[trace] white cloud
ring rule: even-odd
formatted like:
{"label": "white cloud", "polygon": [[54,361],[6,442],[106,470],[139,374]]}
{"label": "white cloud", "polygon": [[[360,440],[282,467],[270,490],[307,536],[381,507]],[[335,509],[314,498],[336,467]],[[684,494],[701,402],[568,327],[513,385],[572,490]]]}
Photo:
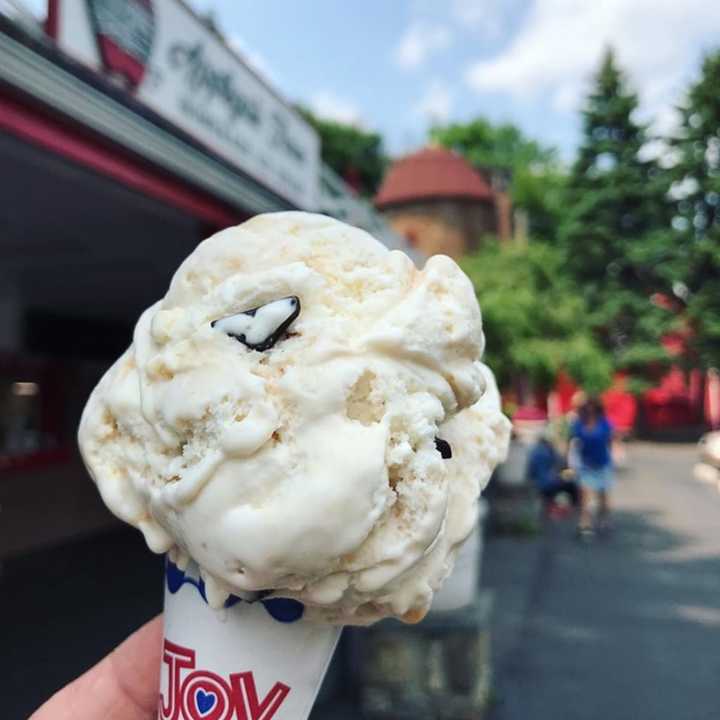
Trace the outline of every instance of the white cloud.
{"label": "white cloud", "polygon": [[351,101],[328,91],[321,90],[312,95],[310,101],[310,105],[313,112],[323,118],[346,124],[362,127],[363,125],[360,112],[356,105]]}
{"label": "white cloud", "polygon": [[414,108],[416,112],[424,117],[431,122],[441,123],[447,121],[450,115],[453,103],[453,94],[446,84],[436,79],[431,82],[427,87],[423,95]]}
{"label": "white cloud", "polygon": [[655,128],[667,130],[673,119],[670,108],[696,70],[700,49],[715,46],[720,29],[720,3],[703,0],[605,0],[601,2],[579,2],[575,0],[543,0],[534,5],[512,43],[496,57],[476,62],[467,70],[466,82],[479,93],[494,92],[507,94],[517,100],[532,102],[547,96],[556,111],[576,111],[588,90],[588,81],[597,67],[605,48],[610,44],[616,49],[620,65],[628,72],[633,87],[639,91],[645,116],[657,114],[659,123]]}
{"label": "white cloud", "polygon": [[413,69],[419,67],[432,55],[445,49],[450,45],[452,37],[450,30],[442,25],[433,25],[421,22],[414,22],[407,28],[395,50],[395,61],[402,69]]}

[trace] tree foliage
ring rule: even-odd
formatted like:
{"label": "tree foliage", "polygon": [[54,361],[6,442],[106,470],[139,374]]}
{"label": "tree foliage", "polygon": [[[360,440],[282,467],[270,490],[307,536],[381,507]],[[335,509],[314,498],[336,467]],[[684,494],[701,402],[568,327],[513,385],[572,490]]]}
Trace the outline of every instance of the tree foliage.
{"label": "tree foliage", "polygon": [[663,347],[662,339],[671,329],[689,330],[693,352],[684,359],[689,364],[720,367],[720,91],[720,50],[706,56],[699,78],[690,87],[681,108],[681,130],[669,141],[676,164],[669,168],[647,153],[651,134],[635,117],[639,101],[618,66],[611,51],[606,52],[582,112],[583,134],[574,165],[566,176],[553,151],[529,139],[512,125],[495,125],[483,119],[434,128],[431,138],[464,155],[475,167],[512,169],[511,192],[515,205],[529,211],[533,239],[528,248],[488,245],[462,262],[475,284],[484,314],[489,361],[506,386],[524,375],[538,386],[548,386],[562,367],[589,390],[600,390],[615,369],[630,370],[629,384],[636,392],[657,379],[658,373],[671,361]]}
{"label": "tree foliage", "polygon": [[509,123],[496,125],[483,118],[477,118],[468,123],[455,123],[433,128],[430,134],[432,140],[461,154],[475,167],[481,169],[491,168],[509,171],[511,197],[515,206],[528,213],[530,234],[541,239],[550,239],[554,236],[562,208],[562,192],[565,176],[560,166],[556,150],[542,145],[536,141],[528,138],[515,126]]}
{"label": "tree foliage", "polygon": [[687,314],[691,320],[694,332],[691,339],[701,363],[706,366],[720,367],[720,78],[720,50],[704,58],[700,78],[690,87],[681,109],[681,129],[673,143],[678,155],[678,161],[673,170],[676,186],[677,203],[674,224],[676,229],[673,261],[670,265],[670,278],[675,280],[680,296],[687,301]]}
{"label": "tree foliage", "polygon": [[544,147],[534,140],[528,138],[515,126],[509,123],[495,125],[480,116],[469,123],[456,123],[432,128],[430,132],[431,139],[462,154],[469,162],[477,167],[509,168],[543,166],[554,163],[557,159],[556,152],[553,148]]}
{"label": "tree foliage", "polygon": [[661,269],[670,256],[671,240],[669,233],[670,210],[667,198],[670,180],[655,160],[642,156],[649,139],[646,128],[633,119],[639,102],[617,67],[612,51],[607,51],[583,111],[583,138],[567,185],[566,196],[566,213],[560,233],[567,260],[567,269],[582,289],[590,310],[590,320],[599,340],[611,355],[616,368],[628,370],[638,377],[654,366],[668,360],[660,340],[673,319],[670,312],[653,298],[671,293],[671,285]]}
{"label": "tree foliage", "polygon": [[527,245],[501,245],[495,242],[487,242],[475,253],[461,260],[461,265],[473,283],[483,312],[483,325],[487,340],[486,360],[498,377],[501,386],[509,387],[521,378],[529,379],[535,387],[548,389],[553,385],[560,370],[564,370],[590,391],[598,392],[610,385],[611,367],[607,356],[597,344],[588,326],[588,312],[581,294],[563,271],[564,260],[561,250],[541,242],[532,242]]}
{"label": "tree foliage", "polygon": [[378,133],[367,131],[355,126],[341,123],[316,116],[308,108],[298,107],[299,111],[320,136],[322,160],[361,195],[368,198],[374,196],[379,188],[387,165],[387,160],[384,153],[382,138]]}

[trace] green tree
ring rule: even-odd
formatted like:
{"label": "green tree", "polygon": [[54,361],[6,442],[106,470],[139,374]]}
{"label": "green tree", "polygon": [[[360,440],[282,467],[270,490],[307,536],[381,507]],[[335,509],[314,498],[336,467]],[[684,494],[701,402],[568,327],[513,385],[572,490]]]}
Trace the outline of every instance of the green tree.
{"label": "green tree", "polygon": [[432,128],[430,132],[431,139],[462,154],[469,162],[477,167],[493,167],[504,168],[529,167],[554,163],[557,158],[556,149],[544,147],[534,140],[525,137],[521,130],[509,123],[495,125],[486,119],[479,117],[467,123],[456,123]]}
{"label": "green tree", "polygon": [[379,134],[350,125],[318,117],[306,108],[298,107],[299,111],[320,136],[322,160],[362,196],[369,198],[374,196],[379,188],[387,165],[387,160],[384,153],[382,139]]}
{"label": "green tree", "polygon": [[673,143],[678,155],[678,163],[673,169],[676,181],[677,213],[673,223],[676,229],[674,262],[669,266],[671,280],[675,280],[677,293],[688,302],[686,312],[694,330],[691,340],[700,362],[707,367],[720,367],[720,91],[720,50],[704,58],[700,78],[690,87],[681,109],[681,129]]}
{"label": "green tree", "polygon": [[435,127],[429,132],[432,140],[461,154],[477,168],[506,169],[510,174],[510,191],[514,206],[527,211],[529,221],[529,231],[532,236],[549,240],[554,238],[562,211],[562,190],[565,178],[555,149],[543,146],[534,140],[528,138],[515,126],[508,123],[496,125],[483,118],[477,118],[468,123],[456,123]]}
{"label": "green tree", "polygon": [[633,118],[639,102],[616,64],[612,51],[607,50],[583,112],[583,138],[568,182],[566,194],[567,214],[561,229],[561,238],[567,260],[567,268],[583,291],[590,310],[591,323],[601,344],[611,353],[616,368],[630,371],[639,385],[643,376],[669,360],[660,342],[674,316],[655,300],[659,294],[669,296],[671,287],[661,265],[668,259],[671,242],[668,230],[671,212],[667,196],[671,181],[655,160],[643,156],[649,137],[646,128]]}
{"label": "green tree", "polygon": [[598,393],[608,387],[611,377],[611,361],[598,344],[588,325],[588,312],[582,295],[563,271],[564,255],[558,248],[541,242],[533,242],[526,245],[501,245],[496,242],[485,243],[477,252],[462,259],[461,266],[473,282],[483,315],[483,325],[487,340],[486,360],[497,376],[501,387],[519,386],[523,380],[530,380],[534,387],[547,390],[552,387],[561,369],[589,391]]}

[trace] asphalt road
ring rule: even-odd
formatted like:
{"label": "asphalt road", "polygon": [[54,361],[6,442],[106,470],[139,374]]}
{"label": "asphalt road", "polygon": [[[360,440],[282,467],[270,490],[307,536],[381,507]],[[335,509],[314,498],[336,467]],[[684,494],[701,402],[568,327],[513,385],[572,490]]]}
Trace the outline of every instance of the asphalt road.
{"label": "asphalt road", "polygon": [[717,720],[720,716],[720,493],[713,487],[696,482],[691,475],[696,450],[690,445],[634,444],[630,450],[630,468],[619,477],[614,496],[616,530],[609,538],[584,546],[573,539],[571,521],[549,524],[539,538],[491,538],[486,550],[483,583],[497,591],[494,624],[495,701],[490,720]]}

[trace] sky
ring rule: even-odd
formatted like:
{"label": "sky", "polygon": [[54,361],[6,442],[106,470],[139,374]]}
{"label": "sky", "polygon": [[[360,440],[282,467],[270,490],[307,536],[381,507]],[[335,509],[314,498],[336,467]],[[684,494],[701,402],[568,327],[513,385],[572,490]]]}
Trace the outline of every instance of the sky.
{"label": "sky", "polygon": [[[232,43],[286,98],[306,104],[322,116],[380,131],[391,154],[400,154],[424,145],[431,123],[464,122],[480,114],[494,121],[512,121],[533,138],[557,147],[568,161],[580,138],[579,108],[605,47],[613,45],[641,100],[640,120],[653,122],[655,131],[670,131],[675,121],[674,108],[688,82],[697,76],[700,59],[705,51],[720,46],[720,3],[713,0],[368,0],[351,2],[338,0],[188,0],[198,11],[213,11],[217,23]],[[46,0],[25,0],[30,6],[44,6]]]}

